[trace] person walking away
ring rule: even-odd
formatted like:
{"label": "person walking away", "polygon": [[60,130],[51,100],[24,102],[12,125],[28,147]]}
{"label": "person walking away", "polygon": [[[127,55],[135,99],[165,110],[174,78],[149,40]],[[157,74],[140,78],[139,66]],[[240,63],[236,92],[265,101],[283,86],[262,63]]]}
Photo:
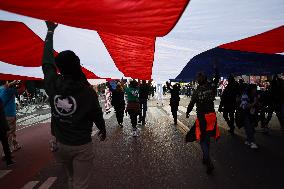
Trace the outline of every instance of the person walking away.
{"label": "person walking away", "polygon": [[252,149],[257,149],[258,147],[255,142],[254,133],[255,133],[255,129],[257,122],[257,114],[256,116],[257,110],[257,106],[258,102],[257,95],[257,86],[253,84],[249,84],[246,92],[244,92],[241,98],[241,102],[240,106],[243,110],[243,122],[245,131],[247,138],[247,139],[245,142],[245,144],[249,146]]}
{"label": "person walking away", "polygon": [[178,84],[176,84],[172,86],[171,85],[168,81],[167,83],[166,82],[167,86],[167,87],[170,92],[171,95],[170,100],[170,104],[172,115],[174,120],[174,124],[177,125],[177,114],[180,98],[179,96],[180,92],[180,85]]}
{"label": "person walking away", "polygon": [[282,132],[284,132],[284,81],[281,79],[276,75],[275,74],[271,82],[271,94],[273,101],[273,108],[279,121]]}
{"label": "person walking away", "polygon": [[8,143],[7,132],[9,131],[9,127],[6,118],[3,103],[0,97],[0,141],[1,141],[4,153],[5,156],[2,159],[6,161],[6,165],[9,166],[13,165],[14,163],[13,159],[12,161],[11,151]]}
{"label": "person walking away", "polygon": [[133,130],[133,136],[136,137],[138,136],[137,129],[137,117],[139,114],[140,109],[139,100],[139,91],[138,84],[136,80],[132,80],[131,82],[130,80],[129,88],[128,86],[125,90],[126,95],[127,93],[127,106],[126,110],[128,113],[130,117]]}
{"label": "person walking away", "polygon": [[109,114],[111,111],[111,92],[109,88],[107,86],[105,89],[105,106],[106,114]]}
{"label": "person walking away", "polygon": [[[51,108],[51,134],[55,137],[51,143],[54,154],[57,162],[62,163],[66,171],[68,178],[69,188],[76,189],[86,189],[90,187],[89,185],[92,174],[93,160],[94,156],[91,136],[93,123],[95,123],[99,130],[98,135],[101,141],[105,140],[106,136],[105,122],[103,118],[102,110],[99,104],[98,97],[87,80],[81,69],[79,57],[74,52],[69,50],[60,52],[54,59],[53,40],[54,29],[58,26],[52,22],[46,22],[47,27],[48,29],[45,41],[43,54],[42,67],[44,78],[45,89],[48,95]],[[59,75],[57,72],[57,67],[60,73]]]}
{"label": "person walking away", "polygon": [[146,116],[147,108],[147,104],[148,96],[149,92],[150,84],[151,81],[150,80],[148,84],[145,80],[143,80],[139,87],[139,101],[140,105],[139,120],[140,124],[142,121],[142,125],[145,125]]}
{"label": "person walking away", "polygon": [[163,85],[163,95],[166,95],[167,90],[167,86],[165,85]]}
{"label": "person walking away", "polygon": [[[188,119],[190,113],[196,103],[197,118],[194,125],[188,133],[185,141],[193,141],[195,140],[200,141],[200,145],[203,153],[203,162],[207,167],[207,174],[211,174],[214,169],[214,167],[210,157],[210,137],[214,137],[217,140],[220,136],[218,127],[217,123],[217,119],[214,107],[214,102],[216,94],[216,89],[213,87],[216,87],[219,80],[219,76],[217,70],[214,81],[216,83],[209,83],[205,74],[201,73],[198,73],[197,78],[198,86],[194,92],[193,91],[192,97],[187,109],[186,116]],[[189,140],[188,137],[192,132],[194,136],[194,140]]]}
{"label": "person walking away", "polygon": [[159,105],[163,106],[163,89],[162,84],[157,84],[157,93],[156,91],[157,95],[157,105]]}
{"label": "person walking away", "polygon": [[8,141],[10,148],[11,152],[16,151],[20,149],[21,147],[19,143],[16,138],[16,104],[15,99],[17,94],[21,94],[24,90],[24,85],[20,85],[20,81],[16,81],[8,82],[8,81],[3,85],[0,88],[0,97],[2,100],[5,113],[9,128],[8,135]]}
{"label": "person walking away", "polygon": [[111,103],[115,110],[116,114],[117,121],[120,127],[122,128],[123,126],[123,121],[125,106],[124,94],[124,90],[120,82],[118,82],[115,90],[112,90],[112,99]]}
{"label": "person walking away", "polygon": [[223,112],[223,116],[229,127],[229,133],[234,136],[234,132],[235,126],[234,127],[235,121],[235,117],[236,103],[238,92],[238,85],[233,76],[229,76],[228,80],[228,84],[225,88],[221,96],[221,99],[219,107],[219,112]]}

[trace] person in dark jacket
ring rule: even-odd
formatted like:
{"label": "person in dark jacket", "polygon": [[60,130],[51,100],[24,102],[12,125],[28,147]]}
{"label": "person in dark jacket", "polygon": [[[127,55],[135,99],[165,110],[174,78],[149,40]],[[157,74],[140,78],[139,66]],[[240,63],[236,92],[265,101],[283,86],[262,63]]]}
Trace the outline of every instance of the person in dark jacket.
{"label": "person in dark jacket", "polygon": [[148,96],[150,88],[150,80],[148,84],[145,80],[142,80],[142,84],[140,84],[139,89],[139,101],[140,107],[139,118],[139,122],[142,122],[142,125],[145,125],[146,116],[147,108],[147,104]]}
{"label": "person in dark jacket", "polygon": [[128,113],[130,117],[133,130],[133,137],[137,137],[138,136],[137,129],[137,117],[139,114],[140,109],[139,98],[139,89],[138,84],[136,80],[132,80],[129,85],[130,86],[125,89],[125,93],[127,94],[127,106],[126,110]]}
{"label": "person in dark jacket", "polygon": [[[276,113],[276,115],[279,121],[281,130],[284,132],[284,80],[280,78],[276,75],[274,75],[272,80],[270,83],[270,89],[272,101],[272,106],[271,111]],[[270,119],[267,120],[267,124],[268,124],[271,118],[270,116]]]}
{"label": "person in dark jacket", "polygon": [[[73,52],[69,50],[61,52],[54,59],[53,40],[53,34],[57,24],[47,21],[46,23],[48,30],[45,41],[42,64],[42,68],[44,75],[45,88],[49,98],[51,109],[51,129],[52,135],[55,137],[56,143],[52,141],[54,154],[57,161],[63,164],[68,176],[70,188],[79,189],[89,188],[89,183],[91,176],[94,156],[92,147],[92,140],[91,136],[93,124],[94,122],[99,130],[98,135],[101,140],[105,140],[106,136],[105,122],[103,118],[102,110],[99,104],[98,97],[96,93],[91,87],[81,69],[79,57]],[[60,75],[56,72],[58,67]]]}
{"label": "person in dark jacket", "polygon": [[170,100],[170,104],[172,115],[174,120],[174,124],[177,125],[177,113],[180,99],[179,95],[180,91],[180,85],[178,84],[174,84],[176,85],[171,86],[169,82],[166,82],[167,86],[167,88],[170,92],[171,95]]}
{"label": "person in dark jacket", "polygon": [[114,107],[116,114],[117,121],[120,127],[122,128],[123,126],[123,121],[125,106],[124,94],[124,90],[120,82],[118,82],[115,90],[111,90],[112,92],[112,102],[111,102],[113,107]]}
{"label": "person in dark jacket", "polygon": [[8,142],[7,131],[8,133],[9,129],[8,123],[6,119],[4,108],[1,98],[0,99],[0,141],[1,141],[4,153],[5,156],[3,158],[6,162],[7,166],[10,166],[14,164],[14,161],[12,160],[11,151]]}
{"label": "person in dark jacket", "polygon": [[229,76],[228,80],[228,84],[224,90],[222,96],[221,94],[221,99],[219,107],[219,112],[223,112],[223,116],[229,127],[230,128],[229,131],[233,136],[235,127],[234,124],[235,119],[235,115],[236,105],[237,107],[236,101],[238,93],[238,85],[233,76]]}
{"label": "person in dark jacket", "polygon": [[219,80],[219,75],[217,69],[215,71],[216,73],[214,78],[213,83],[209,83],[205,74],[201,73],[198,73],[197,78],[198,85],[197,89],[193,92],[192,97],[187,109],[186,117],[188,118],[190,113],[196,103],[197,119],[194,125],[194,131],[196,139],[200,141],[200,145],[203,153],[203,162],[207,167],[207,172],[209,175],[213,171],[214,167],[209,154],[210,146],[210,137],[214,137],[215,139],[219,139],[219,132],[217,123],[217,119],[214,107],[214,102],[216,94],[216,90]]}

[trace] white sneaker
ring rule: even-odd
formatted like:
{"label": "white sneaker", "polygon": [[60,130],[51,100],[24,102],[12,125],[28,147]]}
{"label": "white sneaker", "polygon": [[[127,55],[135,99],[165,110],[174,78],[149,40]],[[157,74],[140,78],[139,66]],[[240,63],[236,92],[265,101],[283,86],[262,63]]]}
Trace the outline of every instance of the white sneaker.
{"label": "white sneaker", "polygon": [[245,145],[249,145],[250,147],[251,143],[247,141],[246,141],[245,140]]}
{"label": "white sneaker", "polygon": [[137,130],[133,130],[133,137],[137,137],[138,135]]}
{"label": "white sneaker", "polygon": [[258,147],[255,143],[251,143],[250,148],[253,149],[258,149]]}

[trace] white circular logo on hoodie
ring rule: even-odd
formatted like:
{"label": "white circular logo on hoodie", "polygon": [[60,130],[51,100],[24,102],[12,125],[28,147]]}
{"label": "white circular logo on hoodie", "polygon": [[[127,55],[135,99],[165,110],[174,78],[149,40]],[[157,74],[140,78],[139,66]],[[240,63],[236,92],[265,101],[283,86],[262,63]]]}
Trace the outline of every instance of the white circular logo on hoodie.
{"label": "white circular logo on hoodie", "polygon": [[73,114],[76,111],[77,107],[76,101],[73,96],[68,96],[64,98],[60,95],[56,95],[54,98],[54,106],[57,113],[62,116],[69,116]]}

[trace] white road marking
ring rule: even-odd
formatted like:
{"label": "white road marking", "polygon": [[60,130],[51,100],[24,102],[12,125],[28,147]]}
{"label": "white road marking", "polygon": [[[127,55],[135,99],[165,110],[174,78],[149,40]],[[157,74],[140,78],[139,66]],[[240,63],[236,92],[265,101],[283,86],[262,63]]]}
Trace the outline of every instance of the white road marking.
{"label": "white road marking", "polygon": [[[164,106],[163,108],[167,113],[167,114],[171,115],[172,114],[171,111],[171,107],[169,106]],[[179,112],[177,112],[177,114],[178,116],[183,115]]]}
{"label": "white road marking", "polygon": [[35,117],[37,114],[32,114],[34,115],[30,115],[19,119],[17,119],[17,124],[20,124],[20,122],[24,121],[31,118]]}
{"label": "white road marking", "polygon": [[50,123],[51,122],[51,118],[47,119],[43,121],[39,122],[42,123]]}
{"label": "white road marking", "polygon": [[157,119],[162,116],[162,117],[167,115],[166,114],[166,113],[159,109],[160,108],[154,107],[149,107],[148,110],[151,115],[155,118]]}
{"label": "white road marking", "polygon": [[10,170],[0,170],[0,179],[12,171]]}
{"label": "white road marking", "polygon": [[111,112],[107,114],[105,113],[104,112],[104,116],[103,114],[104,119],[110,119],[114,114],[114,110],[112,107],[110,110]]}
{"label": "white road marking", "polygon": [[53,186],[52,185],[57,179],[57,177],[50,177],[37,189],[48,189],[51,187],[49,186]]}
{"label": "white road marking", "polygon": [[20,124],[18,125],[31,125],[42,121],[50,118],[51,116],[51,115],[49,112],[48,114],[40,115],[37,116],[26,120],[24,121]]}
{"label": "white road marking", "polygon": [[20,189],[32,189],[40,182],[38,181],[31,181],[27,183]]}
{"label": "white road marking", "polygon": [[185,134],[186,133],[189,131],[189,128],[181,122],[182,121],[177,120],[178,126],[181,127]]}

